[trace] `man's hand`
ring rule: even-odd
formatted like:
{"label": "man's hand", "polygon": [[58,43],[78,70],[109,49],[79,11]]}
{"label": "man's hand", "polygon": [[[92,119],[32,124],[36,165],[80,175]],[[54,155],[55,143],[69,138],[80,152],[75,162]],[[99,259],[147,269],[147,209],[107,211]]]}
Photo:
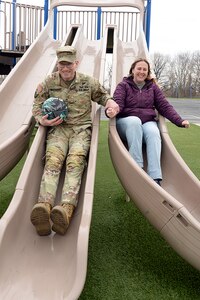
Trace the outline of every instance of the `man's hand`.
{"label": "man's hand", "polygon": [[60,125],[63,121],[63,119],[59,117],[59,116],[53,119],[49,120],[48,119],[48,114],[44,116],[43,116],[41,120],[40,119],[40,124],[43,126],[55,126]]}

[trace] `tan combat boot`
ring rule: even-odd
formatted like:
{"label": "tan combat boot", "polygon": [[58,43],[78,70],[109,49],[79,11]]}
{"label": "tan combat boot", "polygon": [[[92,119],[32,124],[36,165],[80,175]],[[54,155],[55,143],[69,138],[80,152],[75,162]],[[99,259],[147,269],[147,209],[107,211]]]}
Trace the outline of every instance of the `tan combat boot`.
{"label": "tan combat boot", "polygon": [[61,235],[64,235],[66,232],[71,220],[75,206],[71,204],[61,204],[63,205],[58,205],[53,208],[50,215],[51,219],[53,223],[52,230]]}
{"label": "tan combat boot", "polygon": [[50,214],[51,208],[51,204],[46,202],[40,202],[36,204],[35,204],[32,210],[31,215],[31,221],[32,223],[35,227],[38,234],[38,235],[43,236],[49,235],[51,232]]}

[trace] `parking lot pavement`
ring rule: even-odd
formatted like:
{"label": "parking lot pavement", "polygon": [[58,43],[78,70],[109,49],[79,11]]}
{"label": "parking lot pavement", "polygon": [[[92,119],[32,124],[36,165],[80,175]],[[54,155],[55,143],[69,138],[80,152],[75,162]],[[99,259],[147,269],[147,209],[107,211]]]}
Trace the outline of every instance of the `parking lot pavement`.
{"label": "parking lot pavement", "polygon": [[169,102],[173,105],[176,110],[181,116],[183,119],[187,119],[190,123],[199,124],[200,124],[200,100],[190,99],[186,99],[182,100],[178,99],[168,99]]}
{"label": "parking lot pavement", "polygon": [[[168,100],[173,106],[183,119],[187,119],[190,123],[194,123],[195,124],[200,125],[200,100],[191,99],[187,99],[181,100],[182,99],[169,98]],[[101,113],[101,120],[107,120],[109,119],[105,116],[104,109],[102,106]]]}

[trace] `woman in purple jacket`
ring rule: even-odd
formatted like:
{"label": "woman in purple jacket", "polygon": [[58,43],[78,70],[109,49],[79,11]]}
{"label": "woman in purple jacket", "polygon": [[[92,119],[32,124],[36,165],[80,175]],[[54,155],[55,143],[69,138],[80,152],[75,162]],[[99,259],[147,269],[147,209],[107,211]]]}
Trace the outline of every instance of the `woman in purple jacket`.
{"label": "woman in purple jacket", "polygon": [[189,123],[187,120],[183,120],[173,107],[167,100],[161,90],[155,82],[155,80],[150,77],[150,63],[145,59],[137,59],[131,66],[128,77],[124,77],[122,81],[117,86],[113,96],[115,101],[119,104],[119,112],[116,117],[116,126],[119,134],[122,140],[127,142],[128,146],[129,152],[138,165],[143,168],[142,144],[146,143],[147,161],[148,163],[147,168],[147,172],[151,178],[155,180],[160,185],[162,178],[162,174],[160,161],[161,151],[161,138],[157,123],[157,116],[156,111],[176,125],[180,127],[189,127]]}

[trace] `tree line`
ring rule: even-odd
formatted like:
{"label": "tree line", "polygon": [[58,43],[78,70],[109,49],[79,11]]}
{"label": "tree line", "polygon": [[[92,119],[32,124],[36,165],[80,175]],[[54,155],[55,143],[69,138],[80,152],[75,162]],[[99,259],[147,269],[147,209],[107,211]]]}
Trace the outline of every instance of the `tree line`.
{"label": "tree line", "polygon": [[166,97],[185,98],[200,98],[200,51],[196,51],[194,52],[184,52],[177,54],[173,57],[169,55],[164,55],[160,53],[154,53],[151,57],[152,63],[153,63],[152,67],[156,78],[160,86],[165,93]]}

